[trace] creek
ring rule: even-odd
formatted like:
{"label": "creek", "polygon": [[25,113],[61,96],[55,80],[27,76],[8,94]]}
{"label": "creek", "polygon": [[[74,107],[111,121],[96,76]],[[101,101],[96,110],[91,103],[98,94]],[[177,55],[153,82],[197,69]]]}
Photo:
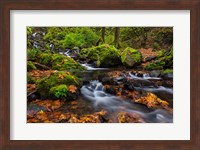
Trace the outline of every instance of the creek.
{"label": "creek", "polygon": [[[97,68],[90,64],[80,62],[81,65],[87,68],[87,70],[82,72],[77,73],[77,77],[78,76],[84,80],[83,85],[80,90],[80,95],[76,101],[77,103],[78,109],[70,109],[70,101],[66,101],[64,105],[56,111],[60,111],[64,113],[71,112],[79,116],[84,115],[91,114],[102,110],[108,112],[104,119],[103,123],[109,121],[107,120],[112,120],[112,122],[117,122],[117,115],[121,112],[138,115],[145,123],[173,123],[173,114],[165,109],[151,109],[144,105],[134,102],[129,99],[106,93],[103,85],[100,79],[106,73],[113,71],[125,71],[121,68]],[[126,70],[127,74],[125,74],[123,78],[129,78],[133,79],[137,83],[134,87],[135,90],[140,91],[146,91],[151,92],[155,94],[160,98],[164,100],[168,100],[170,104],[170,107],[173,107],[173,88],[164,86],[163,85],[159,86],[154,86],[151,81],[163,81],[164,79],[160,77],[152,77],[149,73],[145,73],[141,75],[132,73],[131,70]],[[61,52],[59,53],[67,56],[71,58],[69,51],[65,52]],[[28,109],[40,109],[36,107],[33,108],[28,105]],[[120,79],[119,85],[123,83]],[[122,78],[121,76],[117,78]]]}
{"label": "creek", "polygon": [[[173,121],[173,115],[167,111],[163,109],[158,109],[154,110],[150,109],[145,106],[141,104],[135,103],[128,99],[124,99],[120,97],[110,94],[106,93],[102,84],[98,79],[99,79],[101,75],[107,72],[112,71],[118,70],[120,69],[108,68],[96,68],[94,67],[90,64],[81,64],[87,68],[87,71],[82,72],[81,75],[79,75],[82,79],[87,81],[88,82],[84,82],[84,84],[81,89],[81,94],[78,100],[78,102],[82,104],[82,110],[77,110],[80,112],[74,112],[81,115],[89,113],[94,113],[95,111],[99,111],[103,110],[107,111],[109,115],[106,116],[108,120],[110,119],[113,121],[115,121],[118,113],[121,112],[133,113],[138,115],[147,123],[172,123]],[[161,95],[162,98],[171,100],[173,103],[173,89],[162,86],[157,87],[149,86],[143,86],[145,87],[139,86],[141,87],[135,87],[135,89],[140,90],[149,91],[156,94],[157,95]],[[148,82],[152,80],[163,80],[160,78],[151,77],[147,74],[146,73],[143,77],[139,77],[130,73],[129,72],[129,77],[139,81],[142,80]],[[61,111],[65,111],[65,107],[63,107]]]}

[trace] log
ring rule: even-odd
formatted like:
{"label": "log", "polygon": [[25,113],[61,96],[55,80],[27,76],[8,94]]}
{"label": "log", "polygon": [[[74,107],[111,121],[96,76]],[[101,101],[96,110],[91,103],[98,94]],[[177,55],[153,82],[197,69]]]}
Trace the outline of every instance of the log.
{"label": "log", "polygon": [[42,70],[50,70],[50,67],[47,66],[39,63],[37,62],[33,62],[34,66],[35,65],[37,69]]}

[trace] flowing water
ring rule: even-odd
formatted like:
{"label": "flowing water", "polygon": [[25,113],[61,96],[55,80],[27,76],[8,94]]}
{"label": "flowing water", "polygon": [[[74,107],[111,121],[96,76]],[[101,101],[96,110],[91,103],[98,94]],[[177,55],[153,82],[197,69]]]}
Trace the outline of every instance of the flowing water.
{"label": "flowing water", "polygon": [[[143,105],[132,102],[131,101],[127,99],[127,100],[121,98],[114,95],[109,94],[105,92],[102,83],[98,80],[98,76],[110,70],[111,69],[105,68],[95,68],[90,64],[81,64],[84,66],[88,69],[85,73],[82,74],[82,77],[87,78],[88,82],[83,85],[81,89],[81,96],[80,96],[82,101],[89,102],[86,107],[92,105],[93,110],[105,110],[109,112],[111,118],[115,116],[111,116],[116,114],[120,112],[134,113],[137,114],[146,122],[157,123],[169,123],[173,122],[173,115],[165,110],[161,109],[154,110],[150,109]],[[161,87],[138,87],[138,91],[139,90],[149,91],[155,93],[163,92],[168,94],[173,97],[173,89],[168,88],[160,86]],[[130,73],[129,72],[129,77],[138,80],[144,80],[148,82],[152,82],[149,80],[161,80],[161,78],[150,77],[148,74],[143,75],[143,77],[139,77]]]}
{"label": "flowing water", "polygon": [[128,101],[122,99],[116,96],[108,94],[104,92],[102,83],[96,80],[94,80],[89,83],[90,84],[84,85],[81,89],[81,93],[84,99],[84,100],[92,102],[94,108],[101,108],[105,110],[106,110],[112,114],[116,114],[116,112],[125,112],[138,114],[141,118],[143,118],[145,122],[157,123],[160,122],[164,123],[169,123],[173,121],[173,119],[172,114],[164,110],[160,109],[153,111],[150,110],[145,106]]}

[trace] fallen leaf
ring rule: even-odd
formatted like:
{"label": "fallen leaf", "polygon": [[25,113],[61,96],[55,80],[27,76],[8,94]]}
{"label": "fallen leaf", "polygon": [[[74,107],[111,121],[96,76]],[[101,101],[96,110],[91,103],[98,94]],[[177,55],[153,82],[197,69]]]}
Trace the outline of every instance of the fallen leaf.
{"label": "fallen leaf", "polygon": [[73,85],[70,85],[69,87],[69,91],[72,93],[76,93],[77,87]]}

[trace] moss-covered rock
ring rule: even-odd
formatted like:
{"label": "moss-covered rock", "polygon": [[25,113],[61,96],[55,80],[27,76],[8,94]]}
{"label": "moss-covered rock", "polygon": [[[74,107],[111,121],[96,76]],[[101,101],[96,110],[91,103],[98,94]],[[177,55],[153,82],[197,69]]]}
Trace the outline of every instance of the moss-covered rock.
{"label": "moss-covered rock", "polygon": [[167,69],[165,70],[161,73],[161,77],[166,78],[164,79],[169,79],[173,78],[173,70],[171,69]]}
{"label": "moss-covered rock", "polygon": [[120,64],[121,64],[119,52],[115,47],[107,44],[102,44],[104,45],[101,45],[93,47],[86,49],[82,49],[80,53],[80,58],[85,59],[89,59],[94,62],[95,62],[97,67],[111,67],[116,66]]}
{"label": "moss-covered rock", "polygon": [[[66,71],[59,71],[52,73],[50,76],[39,79],[38,79],[36,83],[37,89],[42,98],[48,98],[53,96],[53,98],[61,98],[67,100],[65,99],[70,99],[72,95],[73,94],[69,93],[67,89],[72,85],[76,87],[78,90],[82,85],[82,80]],[[73,93],[76,95],[77,92]]]}
{"label": "moss-covered rock", "polygon": [[122,52],[121,58],[121,62],[126,66],[129,67],[133,67],[133,66],[141,63],[142,57],[139,51],[135,49],[128,47]]}
{"label": "moss-covered rock", "polygon": [[163,67],[165,64],[165,62],[160,60],[156,60],[156,61],[149,64],[145,66],[145,69],[148,70],[159,70],[163,69]]}
{"label": "moss-covered rock", "polygon": [[171,68],[172,70],[173,66],[173,51],[172,49],[170,50],[164,50],[157,56],[156,61],[153,62],[149,64],[144,67],[146,70],[159,70]]}
{"label": "moss-covered rock", "polygon": [[[28,50],[27,52],[28,60],[31,61],[38,62],[43,65],[50,67],[55,70],[64,71],[68,70],[69,71],[79,71],[87,69],[81,65],[72,58],[70,58],[61,54],[52,54],[48,51],[44,52],[42,52],[38,50]],[[30,62],[27,64],[29,69],[34,69],[34,66]]]}
{"label": "moss-covered rock", "polygon": [[37,69],[35,65],[34,65],[32,61],[27,61],[27,71],[36,70]]}
{"label": "moss-covered rock", "polygon": [[62,55],[60,54],[53,54],[52,57],[52,69],[63,71],[67,70],[74,71],[79,70],[79,71],[87,69],[81,65],[73,59]]}

